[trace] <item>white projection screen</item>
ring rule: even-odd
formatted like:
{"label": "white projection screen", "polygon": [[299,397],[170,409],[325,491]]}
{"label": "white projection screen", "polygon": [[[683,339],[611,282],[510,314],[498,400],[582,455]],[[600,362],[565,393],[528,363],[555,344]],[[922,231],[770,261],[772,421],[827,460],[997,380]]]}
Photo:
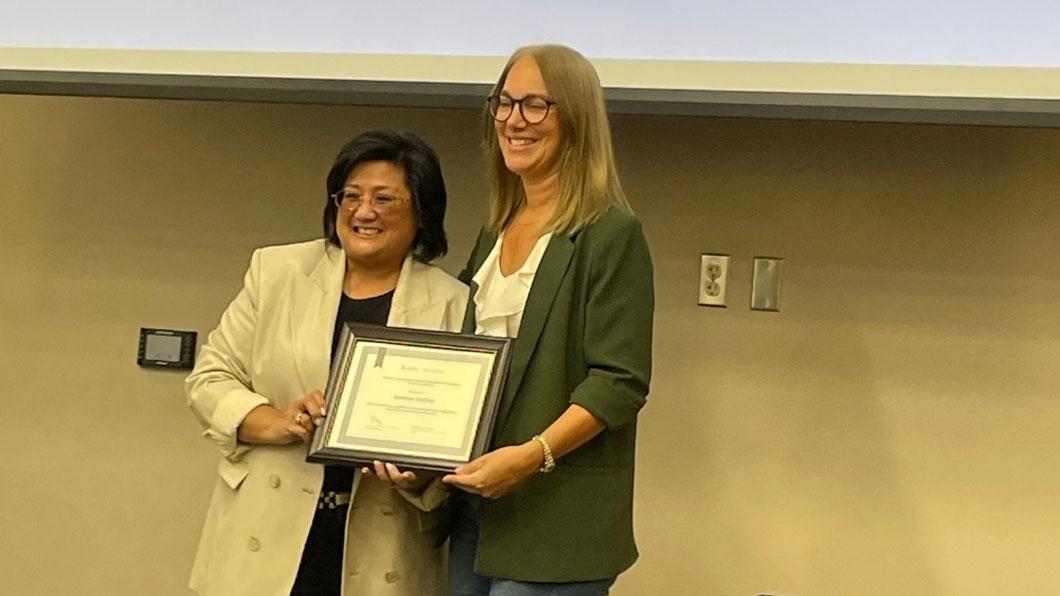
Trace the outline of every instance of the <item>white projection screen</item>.
{"label": "white projection screen", "polygon": [[322,0],[237,2],[230,0],[5,1],[0,6],[0,92],[464,107],[478,106],[509,52],[525,44],[557,42],[578,48],[598,66],[612,110],[621,112],[735,116],[1060,126],[1060,3],[1056,0],[892,0],[744,1],[674,0],[591,2],[585,0],[510,2],[459,0],[441,2]]}

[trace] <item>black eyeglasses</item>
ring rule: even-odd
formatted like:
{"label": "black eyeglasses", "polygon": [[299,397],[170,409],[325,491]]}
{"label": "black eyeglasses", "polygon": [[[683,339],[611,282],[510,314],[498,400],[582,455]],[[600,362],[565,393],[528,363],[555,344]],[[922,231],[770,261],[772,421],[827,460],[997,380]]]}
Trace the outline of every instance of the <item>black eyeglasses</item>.
{"label": "black eyeglasses", "polygon": [[518,105],[521,116],[528,124],[538,124],[546,119],[552,106],[557,105],[555,101],[539,95],[529,94],[518,100],[507,95],[492,95],[487,98],[487,106],[492,117],[499,122],[506,122],[514,112],[515,106]]}

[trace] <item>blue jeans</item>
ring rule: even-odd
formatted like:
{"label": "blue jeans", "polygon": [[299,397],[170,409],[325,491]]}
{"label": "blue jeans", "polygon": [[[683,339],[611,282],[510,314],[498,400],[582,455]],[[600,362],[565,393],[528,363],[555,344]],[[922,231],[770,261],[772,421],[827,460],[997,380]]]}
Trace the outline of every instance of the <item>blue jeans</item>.
{"label": "blue jeans", "polygon": [[469,511],[466,505],[460,504],[463,510],[457,518],[450,537],[449,565],[448,576],[449,596],[606,596],[614,583],[616,578],[595,581],[555,583],[541,582],[524,582],[475,574],[474,565],[477,547],[478,531],[477,512]]}

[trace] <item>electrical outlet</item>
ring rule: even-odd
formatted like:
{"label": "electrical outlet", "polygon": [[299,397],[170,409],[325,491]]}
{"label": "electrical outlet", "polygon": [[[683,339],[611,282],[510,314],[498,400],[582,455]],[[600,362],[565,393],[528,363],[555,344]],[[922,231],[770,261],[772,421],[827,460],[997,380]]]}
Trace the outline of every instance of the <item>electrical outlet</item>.
{"label": "electrical outlet", "polygon": [[726,307],[726,295],[727,291],[730,256],[717,254],[702,254],[701,260],[698,304],[703,306]]}

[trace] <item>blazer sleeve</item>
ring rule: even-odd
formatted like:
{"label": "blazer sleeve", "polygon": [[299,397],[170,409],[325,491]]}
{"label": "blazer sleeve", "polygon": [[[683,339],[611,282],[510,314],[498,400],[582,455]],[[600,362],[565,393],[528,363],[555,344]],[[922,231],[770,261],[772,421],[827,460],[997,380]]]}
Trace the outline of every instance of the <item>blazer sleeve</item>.
{"label": "blazer sleeve", "polygon": [[610,429],[633,422],[640,408],[645,404],[650,382],[654,303],[653,266],[641,225],[634,217],[620,219],[620,225],[608,226],[591,251],[586,292],[585,323],[583,342],[587,377],[575,387],[570,401],[583,407],[604,423]]}
{"label": "blazer sleeve", "polygon": [[185,382],[188,405],[204,429],[203,435],[218,446],[222,455],[231,461],[238,461],[251,449],[249,445],[237,443],[237,428],[249,412],[260,405],[268,403],[268,399],[252,391],[252,381],[249,373],[258,314],[261,260],[260,249],[254,252],[240,292],[224,312],[217,328],[211,332],[201,350],[195,367]]}

